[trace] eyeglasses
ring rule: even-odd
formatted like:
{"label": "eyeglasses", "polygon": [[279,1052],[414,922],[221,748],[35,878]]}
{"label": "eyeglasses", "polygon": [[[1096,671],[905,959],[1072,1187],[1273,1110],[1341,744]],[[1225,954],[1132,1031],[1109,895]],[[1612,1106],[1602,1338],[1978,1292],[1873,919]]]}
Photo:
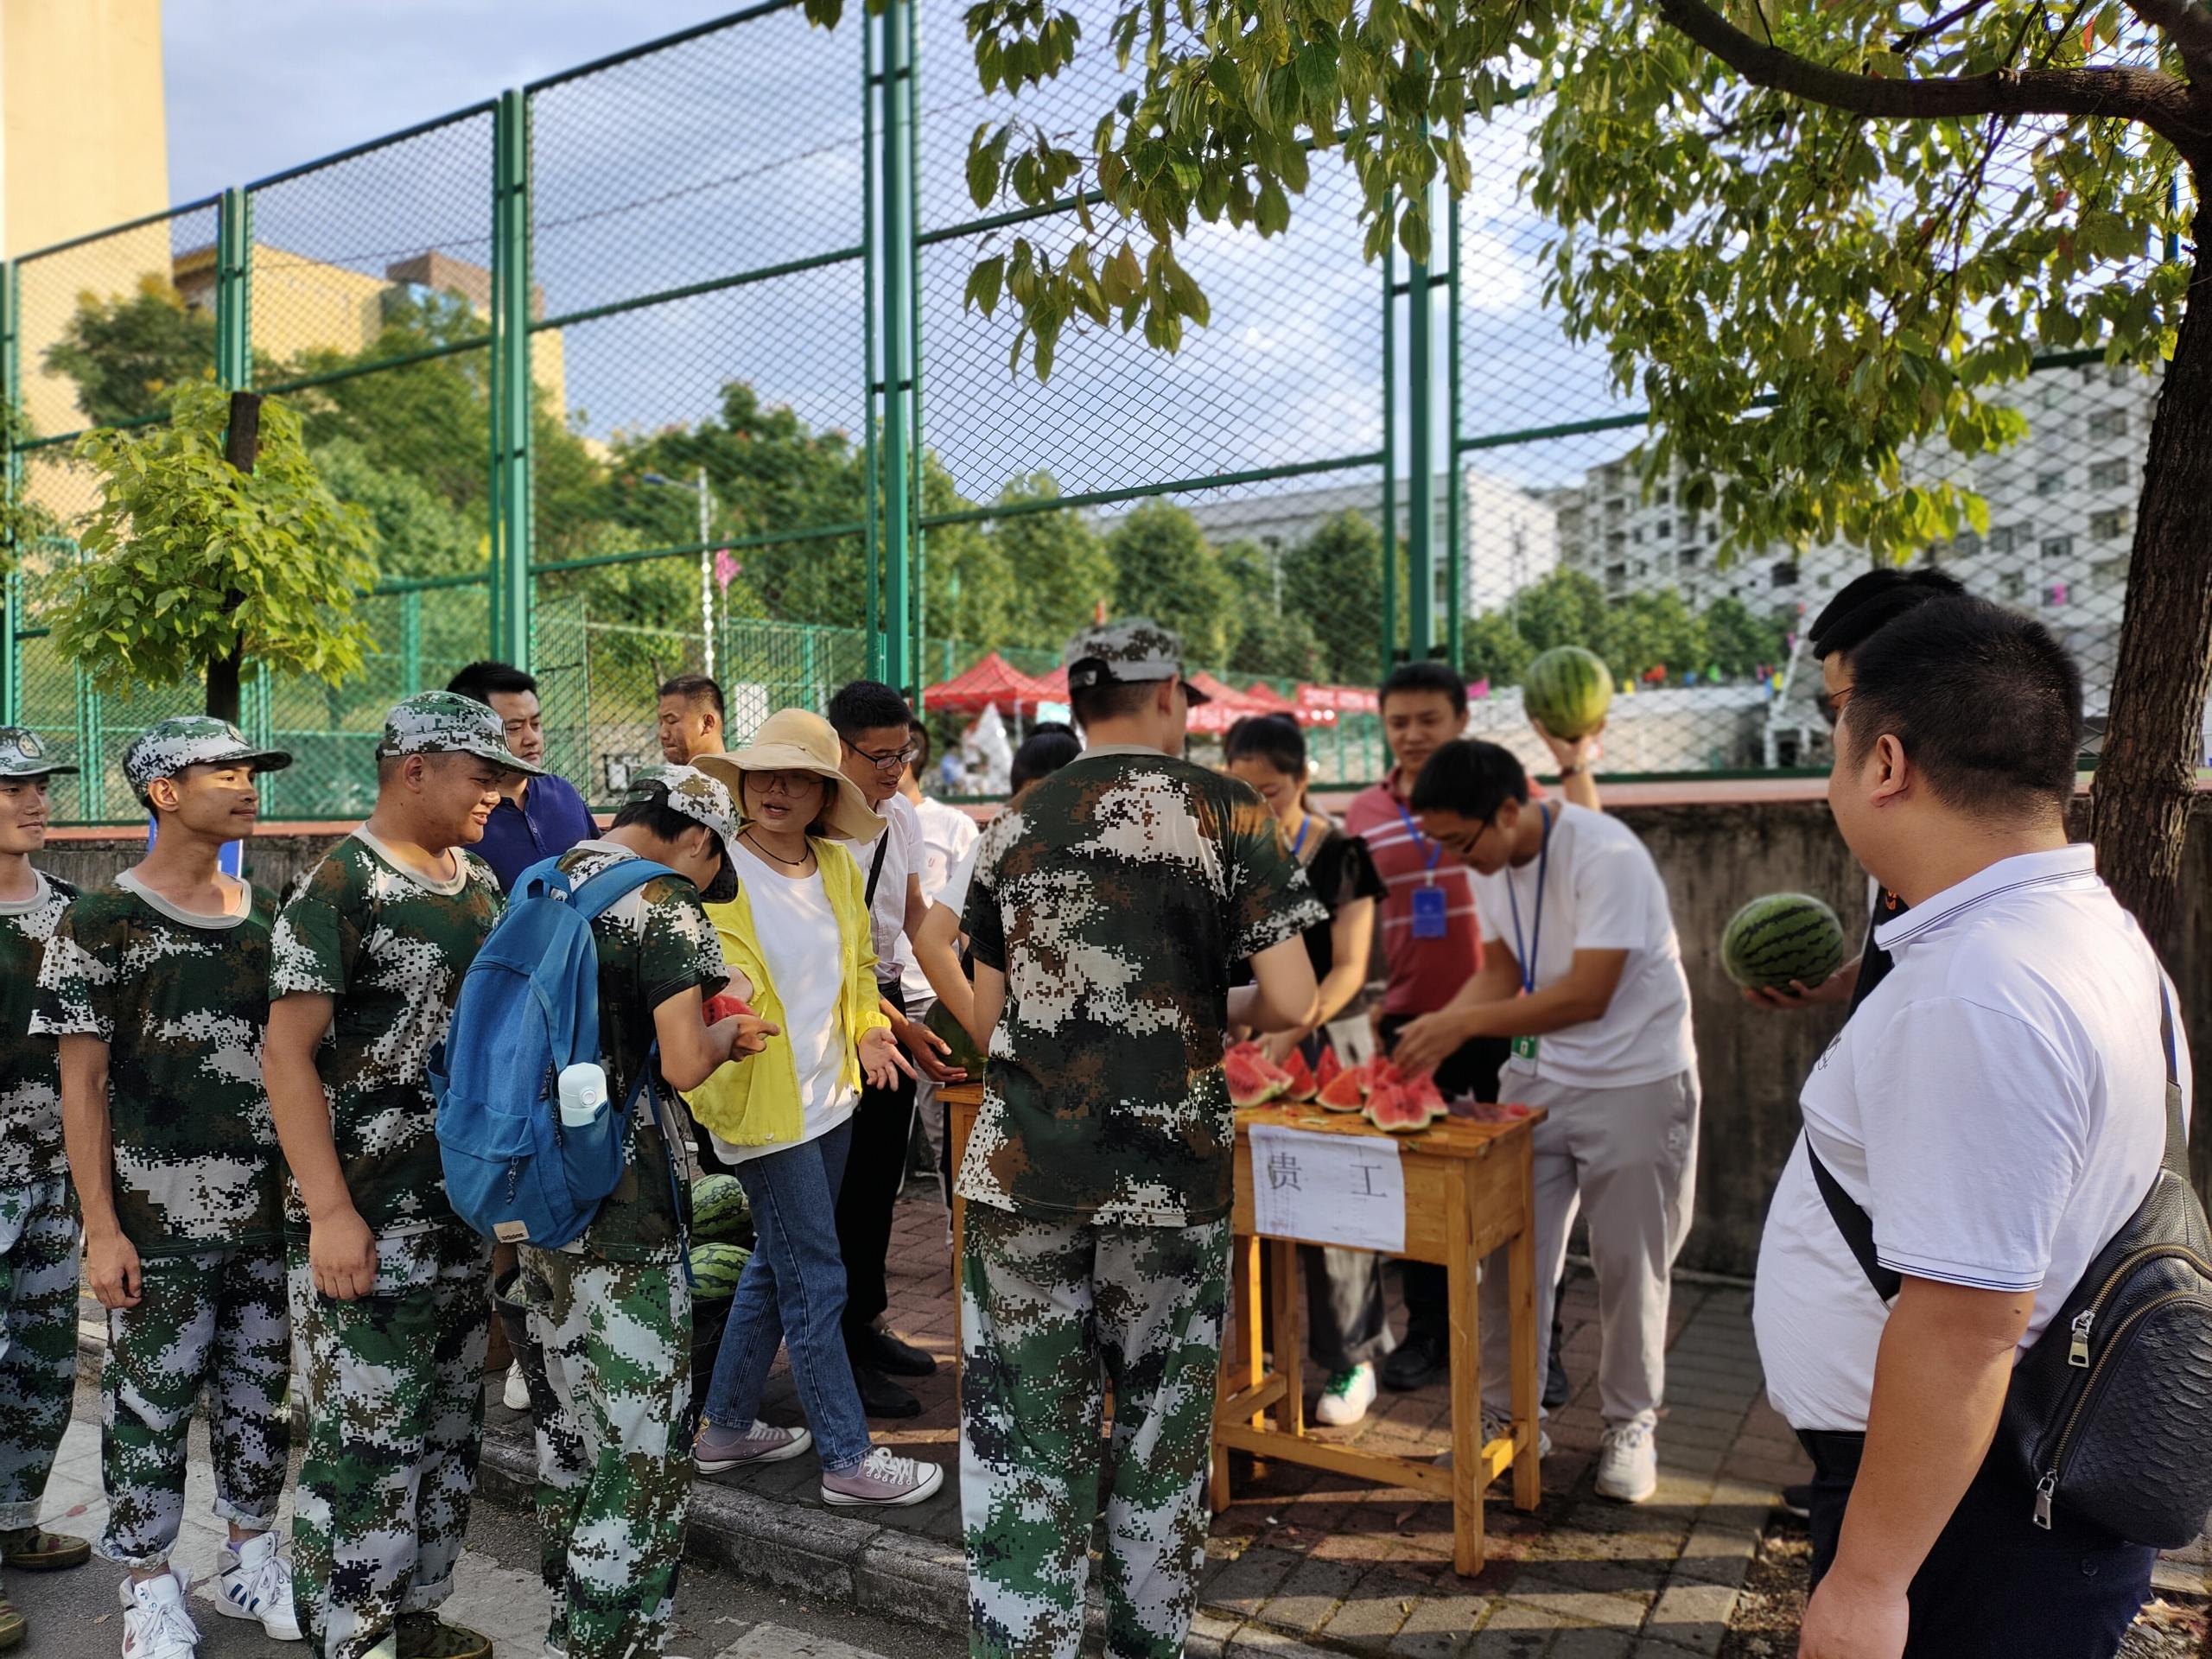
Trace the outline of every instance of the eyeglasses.
{"label": "eyeglasses", "polygon": [[804,794],[820,784],[821,779],[811,772],[788,771],[753,772],[750,776],[757,780],[762,794],[796,797]]}
{"label": "eyeglasses", "polygon": [[1849,702],[1853,688],[1846,686],[1832,693],[1824,693],[1817,700],[1820,710],[1830,728],[1834,728]]}
{"label": "eyeglasses", "polygon": [[880,753],[866,750],[849,742],[844,746],[871,763],[880,771],[888,772],[900,768],[916,757],[919,751],[918,745],[912,743],[895,752]]}

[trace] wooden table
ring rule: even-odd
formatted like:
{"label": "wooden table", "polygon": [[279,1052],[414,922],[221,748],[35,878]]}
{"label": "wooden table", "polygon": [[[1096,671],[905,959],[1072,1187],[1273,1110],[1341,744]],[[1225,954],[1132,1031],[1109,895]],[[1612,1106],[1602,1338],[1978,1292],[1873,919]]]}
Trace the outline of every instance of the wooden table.
{"label": "wooden table", "polygon": [[[1361,1116],[1269,1104],[1237,1112],[1230,1311],[1215,1415],[1209,1499],[1217,1513],[1230,1503],[1229,1452],[1235,1449],[1410,1489],[1453,1506],[1455,1571],[1471,1576],[1484,1565],[1482,1491],[1510,1467],[1516,1508],[1533,1510],[1541,1497],[1531,1131],[1541,1113],[1503,1124],[1449,1118],[1419,1134],[1398,1137],[1406,1197],[1404,1258],[1442,1265],[1447,1274],[1453,1457],[1451,1468],[1308,1436],[1303,1415],[1303,1305],[1298,1246],[1299,1239],[1272,1239],[1275,1341],[1272,1370],[1262,1345],[1261,1243],[1255,1228],[1249,1128],[1270,1123],[1328,1135],[1380,1135]],[[1476,1264],[1497,1249],[1505,1249],[1509,1282],[1511,1421],[1508,1433],[1484,1444],[1481,1431],[1481,1375]],[[956,1174],[982,1100],[980,1083],[944,1088]],[[953,1203],[956,1351],[964,1205]]]}

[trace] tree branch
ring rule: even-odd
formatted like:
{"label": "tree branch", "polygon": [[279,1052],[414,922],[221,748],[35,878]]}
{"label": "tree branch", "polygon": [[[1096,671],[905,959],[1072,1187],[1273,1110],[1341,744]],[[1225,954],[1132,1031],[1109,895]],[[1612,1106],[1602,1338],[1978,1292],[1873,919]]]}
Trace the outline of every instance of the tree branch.
{"label": "tree branch", "polygon": [[2193,74],[2212,78],[2212,10],[2196,0],[2123,0],[2129,10],[2146,23],[2166,33],[2175,43]]}
{"label": "tree branch", "polygon": [[[1916,120],[1989,116],[2055,115],[2135,121],[2158,133],[2192,160],[2212,160],[2212,127],[2198,109],[2190,85],[2163,72],[2122,67],[2026,70],[1943,79],[1881,78],[1828,67],[1761,41],[1737,28],[1702,0],[1657,0],[1657,9],[1667,22],[1754,84],[1870,118]],[[2190,0],[2130,0],[2136,6],[2186,6]]]}

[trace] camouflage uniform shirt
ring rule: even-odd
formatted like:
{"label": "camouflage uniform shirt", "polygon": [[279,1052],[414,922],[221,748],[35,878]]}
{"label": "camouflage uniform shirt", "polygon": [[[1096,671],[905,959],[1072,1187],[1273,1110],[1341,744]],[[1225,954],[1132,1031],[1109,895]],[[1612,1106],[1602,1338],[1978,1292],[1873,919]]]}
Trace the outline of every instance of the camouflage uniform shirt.
{"label": "camouflage uniform shirt", "polygon": [[[317,1052],[318,1071],[328,1100],[334,1141],[354,1207],[372,1230],[384,1234],[455,1222],[446,1201],[427,1067],[430,1052],[445,1035],[462,977],[505,902],[491,867],[460,849],[461,873],[450,885],[434,886],[392,861],[365,831],[356,830],[303,877],[277,917],[272,949],[271,1000],[298,992],[334,997],[334,1020]],[[294,1192],[287,1215],[295,1229],[305,1229],[307,1217]]]}
{"label": "camouflage uniform shirt", "polygon": [[280,1154],[261,1073],[261,1047],[267,1020],[270,938],[276,906],[271,894],[250,887],[229,918],[198,917],[162,899],[125,873],[112,884],[79,894],[60,921],[39,975],[32,1029],[54,1035],[93,1035],[107,1045],[115,1207],[123,1232],[143,1257],[274,1244],[281,1240]]}
{"label": "camouflage uniform shirt", "polygon": [[[693,884],[680,877],[655,877],[604,912],[593,922],[600,988],[600,1039],[611,1100],[625,1104],[655,1038],[654,1012],[661,1003],[696,986],[710,996],[728,981],[719,940]],[[582,1241],[588,1250],[614,1260],[649,1258],[671,1253],[681,1230],[670,1172],[671,1147],[683,1156],[683,1140],[665,1114],[680,1110],[675,1093],[656,1080],[662,1119],[644,1109],[631,1122],[625,1173]],[[559,867],[576,886],[636,854],[614,843],[592,839],[561,856]],[[683,1171],[678,1183],[688,1191],[689,1171]]]}
{"label": "camouflage uniform shirt", "polygon": [[1040,784],[983,830],[964,918],[976,961],[1006,973],[1007,1002],[989,1046],[986,1097],[963,1160],[957,1190],[966,1199],[1041,1218],[1179,1228],[1210,1224],[1228,1213],[1231,1201],[1233,1125],[1221,1061],[1232,965],[1326,919],[1262,802],[1248,785],[1154,750],[1095,748]]}
{"label": "camouflage uniform shirt", "polygon": [[50,1037],[31,1035],[34,990],[48,944],[77,889],[59,879],[35,871],[35,891],[29,899],[0,901],[0,1186],[22,1185],[67,1173],[60,1123],[57,1043]]}

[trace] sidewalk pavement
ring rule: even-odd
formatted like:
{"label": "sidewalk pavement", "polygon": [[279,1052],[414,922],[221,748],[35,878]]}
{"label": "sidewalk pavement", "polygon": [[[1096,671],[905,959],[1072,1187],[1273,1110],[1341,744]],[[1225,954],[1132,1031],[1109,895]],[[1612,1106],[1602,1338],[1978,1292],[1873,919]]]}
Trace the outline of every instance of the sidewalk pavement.
{"label": "sidewalk pavement", "polygon": [[[1593,1283],[1577,1269],[1563,1298],[1566,1363],[1577,1392],[1548,1425],[1554,1441],[1539,1510],[1524,1516],[1494,1485],[1486,1510],[1490,1563],[1474,1580],[1453,1573],[1449,1505],[1278,1460],[1259,1474],[1241,1453],[1233,1462],[1235,1503],[1214,1522],[1190,1652],[1199,1659],[1313,1659],[1323,1653],[1439,1659],[1548,1655],[1558,1659],[1672,1659],[1718,1653],[1779,1488],[1807,1472],[1795,1439],[1765,1402],[1742,1286],[1678,1281],[1670,1318],[1667,1414],[1657,1432],[1661,1486],[1651,1503],[1630,1508],[1595,1497],[1597,1326]],[[825,1603],[950,1634],[965,1630],[968,1603],[958,1520],[950,1285],[944,1211],[918,1187],[899,1207],[891,1252],[892,1324],[940,1360],[938,1374],[914,1384],[925,1408],[919,1418],[871,1424],[878,1441],[948,1468],[945,1492],[925,1505],[875,1515],[823,1507],[811,1458],[695,1483],[689,1541],[693,1555]],[[1449,1400],[1441,1384],[1409,1395],[1383,1395],[1364,1423],[1330,1437],[1408,1455],[1441,1451],[1449,1442]],[[526,1509],[532,1501],[534,1453],[527,1416],[500,1406],[493,1378],[481,1489],[488,1498]],[[2202,1541],[2161,1565],[2159,1588],[2196,1598],[2212,1591],[2212,1551]],[[777,1424],[802,1421],[787,1370],[779,1361],[762,1414]],[[97,1465],[73,1465],[69,1492],[97,1501]],[[212,1526],[196,1503],[194,1525]]]}

